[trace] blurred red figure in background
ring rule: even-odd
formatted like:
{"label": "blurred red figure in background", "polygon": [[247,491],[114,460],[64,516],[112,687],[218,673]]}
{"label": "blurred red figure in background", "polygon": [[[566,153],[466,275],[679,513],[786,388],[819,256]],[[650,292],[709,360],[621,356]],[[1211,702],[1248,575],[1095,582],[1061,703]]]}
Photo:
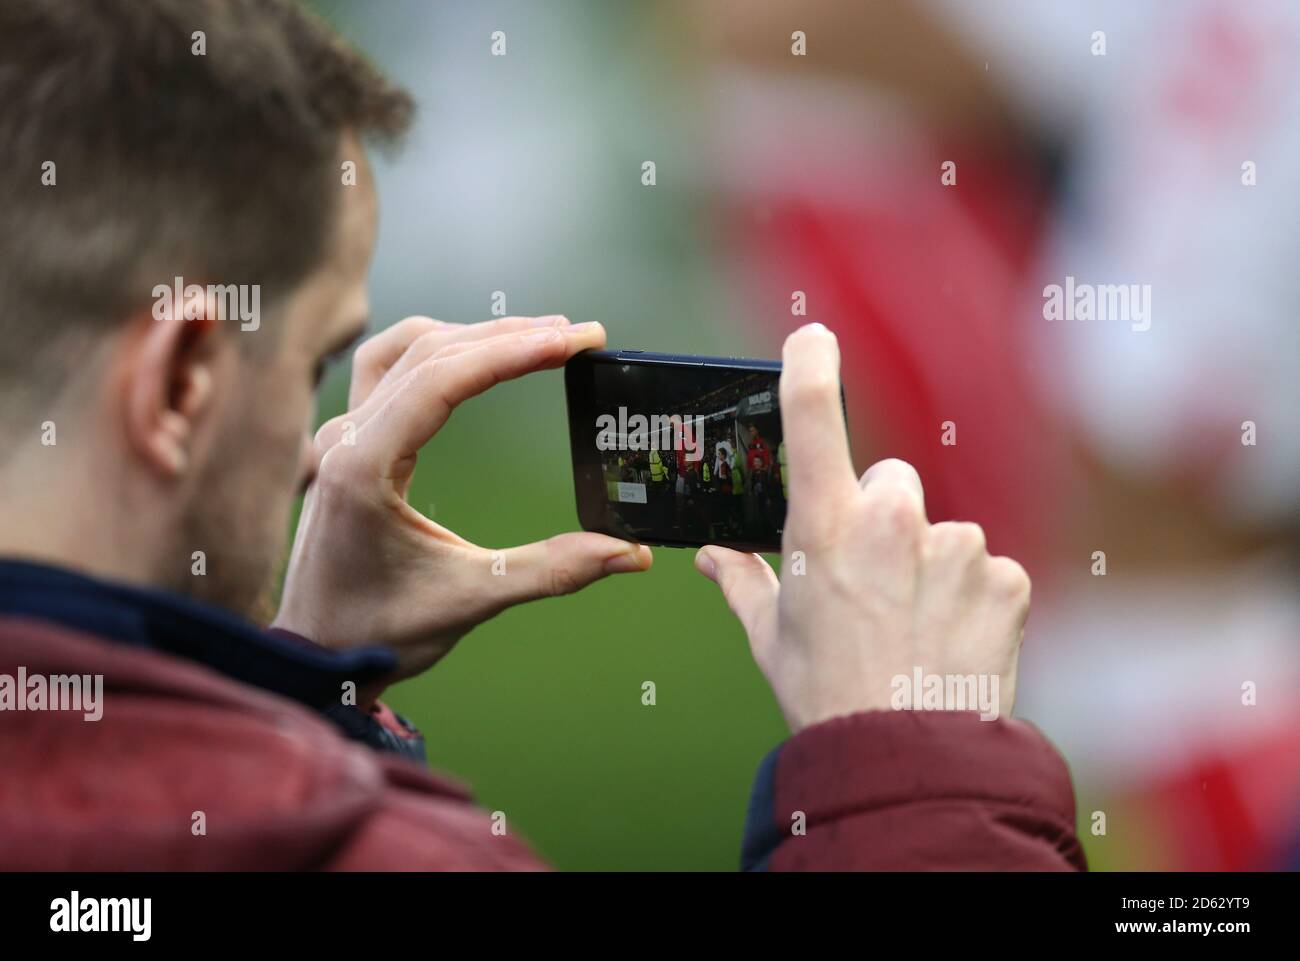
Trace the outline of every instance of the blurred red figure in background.
{"label": "blurred red figure in background", "polygon": [[[925,475],[932,519],[969,518],[983,524],[992,551],[1020,557],[1035,579],[1035,603],[1022,670],[1037,677],[1021,706],[1061,744],[1079,780],[1081,830],[1096,866],[1222,870],[1279,866],[1300,821],[1300,668],[1300,606],[1294,556],[1300,488],[1298,343],[1293,252],[1300,185],[1294,162],[1300,107],[1295,76],[1300,19],[1282,3],[1242,9],[1214,2],[1134,10],[1107,4],[1087,15],[1015,2],[994,10],[937,2],[858,11],[815,2],[799,18],[819,53],[803,62],[787,54],[781,4],[762,4],[743,21],[714,17],[719,210],[747,310],[768,322],[774,338],[810,318],[833,325],[842,340],[850,423],[859,459],[902,456]],[[1147,284],[1154,319],[1047,320],[1044,289],[1071,277],[1083,284]],[[1266,451],[1253,446],[1258,421],[1275,429]],[[1269,192],[1254,187],[1256,166],[1270,169]]]}

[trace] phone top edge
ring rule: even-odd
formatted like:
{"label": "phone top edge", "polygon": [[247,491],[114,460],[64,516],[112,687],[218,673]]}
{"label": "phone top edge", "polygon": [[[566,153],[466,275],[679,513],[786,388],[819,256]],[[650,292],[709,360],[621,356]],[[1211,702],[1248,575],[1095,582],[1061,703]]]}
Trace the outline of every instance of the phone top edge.
{"label": "phone top edge", "polygon": [[761,358],[726,357],[655,352],[636,349],[586,350],[574,356],[570,362],[584,359],[595,362],[630,364],[669,364],[679,366],[733,368],[774,371],[779,372],[782,367],[781,361]]}

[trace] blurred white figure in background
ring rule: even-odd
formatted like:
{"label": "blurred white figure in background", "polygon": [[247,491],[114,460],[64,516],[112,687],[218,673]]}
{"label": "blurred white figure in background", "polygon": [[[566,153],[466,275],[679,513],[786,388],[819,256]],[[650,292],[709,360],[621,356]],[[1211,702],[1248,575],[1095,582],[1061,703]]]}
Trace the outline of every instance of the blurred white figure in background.
{"label": "blurred white figure in background", "polygon": [[[1273,864],[1300,820],[1300,608],[1295,549],[1300,517],[1300,280],[1295,264],[1300,214],[1300,7],[1286,2],[1100,3],[1082,9],[1028,2],[982,5],[932,0],[988,56],[1011,98],[1067,145],[1071,162],[1063,210],[1026,313],[1035,331],[1044,393],[1079,434],[1103,479],[1078,503],[1063,495],[1062,509],[1093,521],[1067,548],[1060,594],[1038,595],[1025,649],[1022,708],[1056,738],[1081,779],[1080,811],[1114,791],[1161,802],[1167,866],[1234,868]],[[1068,277],[1083,285],[1150,285],[1150,327],[1131,319],[1043,320],[1041,289]],[[1106,577],[1098,576],[1093,550],[1106,552]]]}

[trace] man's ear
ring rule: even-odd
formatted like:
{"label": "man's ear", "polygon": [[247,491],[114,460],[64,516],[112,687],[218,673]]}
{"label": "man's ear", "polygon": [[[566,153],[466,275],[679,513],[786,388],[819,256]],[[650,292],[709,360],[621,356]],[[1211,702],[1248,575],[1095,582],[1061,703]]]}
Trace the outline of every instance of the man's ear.
{"label": "man's ear", "polygon": [[170,479],[181,477],[189,468],[194,440],[203,419],[212,413],[217,360],[221,339],[217,321],[206,316],[188,320],[169,316],[159,320],[146,311],[135,322],[126,363],[126,428],[131,445],[158,475]]}

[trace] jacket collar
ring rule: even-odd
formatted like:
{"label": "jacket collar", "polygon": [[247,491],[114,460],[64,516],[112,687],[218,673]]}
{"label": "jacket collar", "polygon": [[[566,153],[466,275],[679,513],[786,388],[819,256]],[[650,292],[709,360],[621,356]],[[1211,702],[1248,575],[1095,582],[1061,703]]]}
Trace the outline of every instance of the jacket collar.
{"label": "jacket collar", "polygon": [[35,617],[90,634],[102,640],[150,649],[205,665],[228,677],[320,709],[339,702],[345,681],[354,682],[359,687],[393,673],[397,660],[388,649],[371,647],[337,653],[285,632],[266,631],[221,608],[178,594],[99,579],[62,568],[12,559],[0,559],[0,614]]}

